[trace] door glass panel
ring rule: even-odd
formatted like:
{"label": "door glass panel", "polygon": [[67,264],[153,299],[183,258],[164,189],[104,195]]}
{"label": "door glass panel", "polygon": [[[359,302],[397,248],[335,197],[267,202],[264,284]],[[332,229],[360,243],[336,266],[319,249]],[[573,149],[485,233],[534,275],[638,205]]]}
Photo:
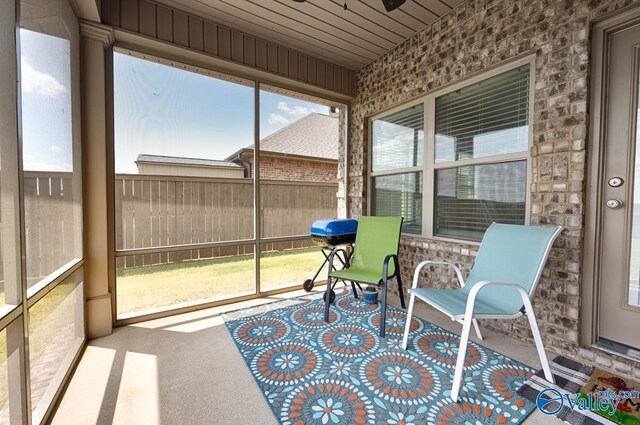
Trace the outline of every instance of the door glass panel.
{"label": "door glass panel", "polygon": [[[636,124],[636,140],[635,169],[633,187],[633,198],[632,233],[629,283],[628,292],[628,302],[630,306],[640,307],[640,204],[640,173],[640,149],[637,142],[640,141],[640,126]],[[640,122],[640,107],[637,110],[637,122]]]}

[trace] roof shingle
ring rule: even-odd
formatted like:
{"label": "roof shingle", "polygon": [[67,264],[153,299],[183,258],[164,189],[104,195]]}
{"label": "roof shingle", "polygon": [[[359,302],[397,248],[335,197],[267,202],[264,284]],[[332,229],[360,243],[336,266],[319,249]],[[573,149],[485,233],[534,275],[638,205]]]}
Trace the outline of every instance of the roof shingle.
{"label": "roof shingle", "polygon": [[[293,155],[334,160],[338,160],[339,121],[337,117],[316,113],[311,113],[286,126],[264,138],[260,142],[260,152],[265,153],[272,153]],[[249,146],[244,150],[253,150],[254,144]],[[226,159],[228,160],[236,156],[239,152]]]}
{"label": "roof shingle", "polygon": [[145,163],[167,164],[180,165],[201,166],[224,167],[228,167],[235,168],[242,167],[238,164],[230,161],[217,160],[194,158],[178,157],[158,155],[143,154],[139,154],[136,160],[136,163],[142,162]]}

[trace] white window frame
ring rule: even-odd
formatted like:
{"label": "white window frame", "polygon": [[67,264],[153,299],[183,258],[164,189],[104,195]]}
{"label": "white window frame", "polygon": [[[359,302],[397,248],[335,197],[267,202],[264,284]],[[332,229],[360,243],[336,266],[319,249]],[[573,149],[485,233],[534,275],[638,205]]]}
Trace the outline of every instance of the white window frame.
{"label": "white window frame", "polygon": [[[422,233],[418,234],[402,232],[403,236],[428,238],[436,240],[479,245],[479,241],[458,238],[438,236],[434,235],[435,183],[435,171],[442,169],[457,168],[470,165],[492,164],[525,160],[527,169],[526,176],[525,205],[525,224],[529,224],[530,216],[532,170],[531,147],[533,146],[534,100],[536,75],[535,70],[535,55],[530,55],[509,62],[477,75],[432,91],[421,97],[386,110],[369,117],[368,124],[367,195],[367,213],[371,215],[372,209],[373,178],[377,177],[419,172],[423,172],[422,217]],[[435,163],[435,107],[436,99],[451,92],[480,82],[508,71],[521,67],[529,64],[530,77],[529,84],[529,113],[528,146],[527,151],[460,160]],[[372,172],[373,121],[422,103],[424,107],[424,145],[423,165]]]}

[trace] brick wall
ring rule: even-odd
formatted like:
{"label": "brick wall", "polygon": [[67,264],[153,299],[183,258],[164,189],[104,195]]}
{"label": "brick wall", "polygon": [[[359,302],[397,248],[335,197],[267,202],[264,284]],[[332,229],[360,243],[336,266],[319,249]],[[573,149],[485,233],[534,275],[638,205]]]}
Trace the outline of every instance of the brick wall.
{"label": "brick wall", "polygon": [[[260,178],[267,180],[285,180],[304,181],[322,183],[337,183],[338,165],[336,163],[313,161],[291,158],[271,156],[262,154],[260,157]],[[253,171],[253,152],[242,154],[243,160],[249,164]]]}
{"label": "brick wall", "polygon": [[[559,224],[566,229],[555,245],[534,298],[535,309],[547,348],[584,359],[640,379],[640,364],[579,346],[580,292],[584,213],[586,150],[588,124],[590,25],[593,20],[628,5],[640,2],[633,0],[604,1],[570,0],[469,0],[360,71],[357,78],[357,95],[350,108],[349,189],[350,214],[355,217],[366,212],[367,117],[511,59],[529,53],[535,54],[534,143],[533,149],[530,224]],[[417,262],[425,258],[444,259],[455,262],[467,273],[477,251],[477,245],[436,241],[417,237],[404,237],[401,244],[401,264],[403,279],[408,285]],[[488,322],[484,325],[529,342],[532,341],[526,317],[513,321]],[[436,287],[455,287],[452,273],[433,266],[423,277],[421,284]]]}

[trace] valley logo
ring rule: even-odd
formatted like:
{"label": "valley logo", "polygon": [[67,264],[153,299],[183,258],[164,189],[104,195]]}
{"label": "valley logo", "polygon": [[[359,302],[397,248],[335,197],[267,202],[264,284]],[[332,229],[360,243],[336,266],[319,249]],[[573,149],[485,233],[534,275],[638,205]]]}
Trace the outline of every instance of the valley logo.
{"label": "valley logo", "polygon": [[589,393],[562,393],[558,390],[554,388],[548,388],[541,391],[536,398],[536,405],[541,412],[547,415],[555,415],[560,412],[565,405],[572,410],[600,412],[600,414],[605,413],[610,416],[613,416],[621,405],[620,403],[634,399],[640,398],[640,391],[615,391],[607,389],[600,391]]}

